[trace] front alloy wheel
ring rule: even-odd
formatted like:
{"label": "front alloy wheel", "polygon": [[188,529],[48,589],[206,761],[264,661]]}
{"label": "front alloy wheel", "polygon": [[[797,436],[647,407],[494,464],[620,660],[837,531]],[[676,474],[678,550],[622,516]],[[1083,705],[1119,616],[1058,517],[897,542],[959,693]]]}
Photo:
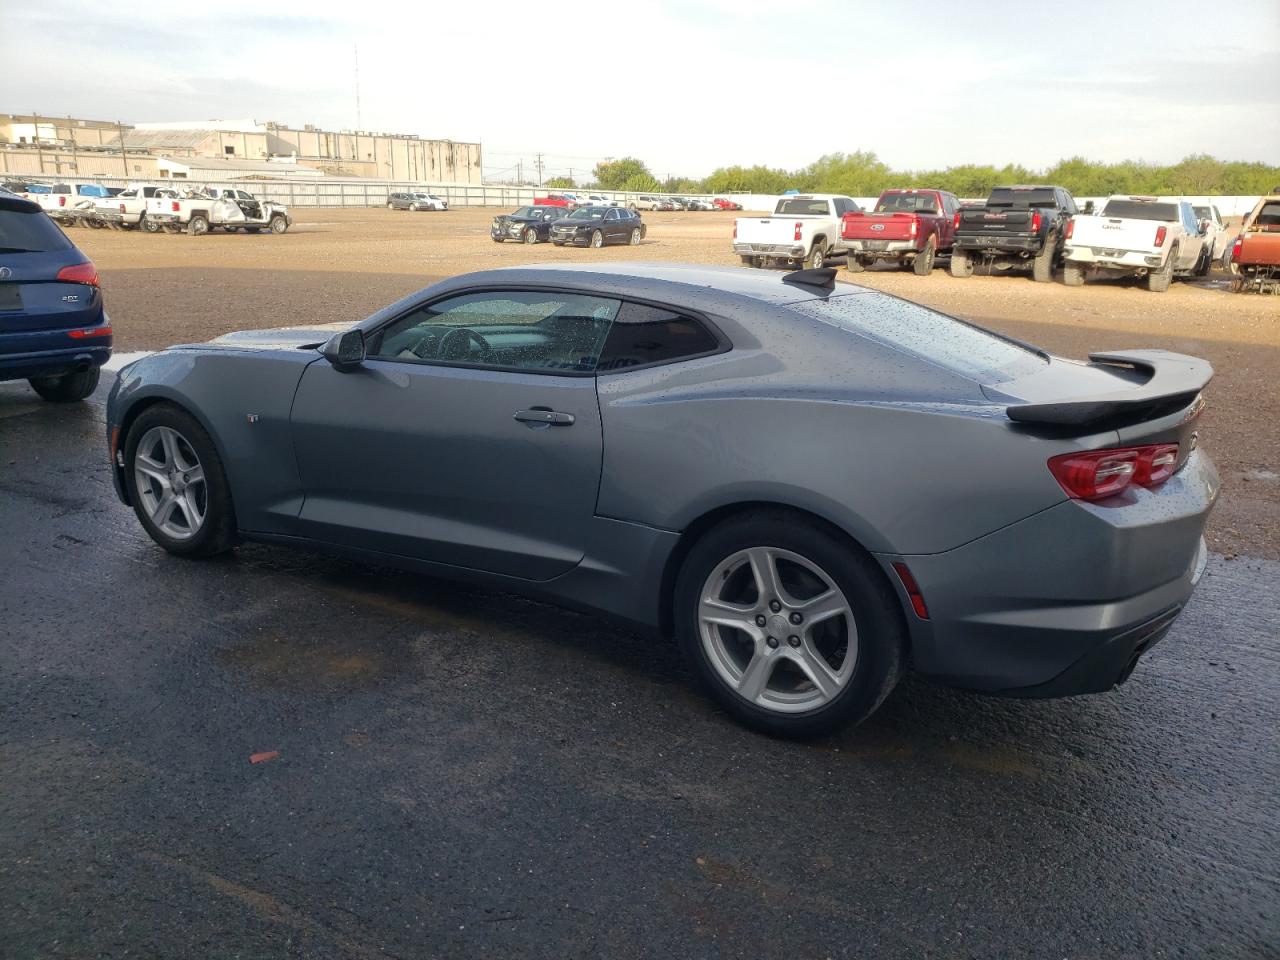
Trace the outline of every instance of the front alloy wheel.
{"label": "front alloy wheel", "polygon": [[592,233],[590,241],[590,246],[593,248],[601,248],[603,245],[603,235],[601,231],[597,230]]}
{"label": "front alloy wheel", "polygon": [[170,426],[154,426],[143,435],[135,451],[133,463],[135,488],[138,492],[139,504],[158,530],[177,541],[189,540],[199,532],[204,523],[208,505],[208,489],[203,467],[190,442]]}

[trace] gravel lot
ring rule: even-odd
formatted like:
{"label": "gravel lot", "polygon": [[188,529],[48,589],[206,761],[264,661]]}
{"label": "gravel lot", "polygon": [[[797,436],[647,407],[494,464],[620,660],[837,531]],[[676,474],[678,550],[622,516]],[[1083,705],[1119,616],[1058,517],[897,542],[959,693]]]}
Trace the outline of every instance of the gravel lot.
{"label": "gravel lot", "polygon": [[[296,210],[297,224],[285,236],[210,235],[203,238],[75,229],[70,234],[100,267],[120,351],[153,349],[245,328],[358,319],[384,304],[440,278],[472,270],[522,263],[645,260],[737,265],[729,247],[733,213],[645,213],[649,239],[638,249],[618,245],[598,251],[491,242],[487,227],[495,209],[461,208],[441,214],[379,210]],[[925,279],[904,271],[877,269],[855,277],[860,282],[985,324],[1067,356],[1083,358],[1092,350],[1158,346],[1208,358],[1218,373],[1209,390],[1202,440],[1223,473],[1224,495],[1210,523],[1209,540],[1216,552],[1280,558],[1280,298],[1226,294],[1222,274],[1193,284],[1178,282],[1166,294],[1151,294],[1133,282],[1103,281],[1078,289],[1034,283],[1024,274],[955,280],[941,268]]]}

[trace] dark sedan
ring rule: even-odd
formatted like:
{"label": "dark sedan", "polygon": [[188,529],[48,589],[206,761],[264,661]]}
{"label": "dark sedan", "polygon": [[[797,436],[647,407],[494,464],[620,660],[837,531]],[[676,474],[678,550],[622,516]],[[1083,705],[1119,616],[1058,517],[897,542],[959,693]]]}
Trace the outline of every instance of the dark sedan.
{"label": "dark sedan", "polygon": [[87,398],[98,384],[100,366],[111,356],[112,328],[104,311],[97,269],[36,204],[8,193],[0,193],[0,380],[28,379],[33,389],[46,400],[64,402]]}
{"label": "dark sedan", "polygon": [[551,225],[563,216],[563,208],[537,205],[520,207],[512,213],[495,217],[491,224],[490,234],[495,243],[513,240],[530,244],[548,241]]}
{"label": "dark sedan", "polygon": [[108,400],[106,422],[115,487],[153,539],[175,555],[204,556],[230,549],[239,538],[312,546],[605,612],[677,640],[716,699],[742,721],[775,734],[815,735],[868,716],[908,667],[956,685],[992,692],[1043,697],[1104,691],[1124,680],[1182,610],[1207,564],[1202,529],[1219,490],[1218,474],[1198,443],[1208,363],[1155,349],[1095,354],[1087,364],[1057,357],[881,292],[836,282],[834,269],[779,275],[664,264],[501,269],[451,278],[405,298],[346,330],[293,328],[228,335],[210,343],[171,348],[124,367]]}
{"label": "dark sedan", "polygon": [[621,207],[588,206],[579,208],[551,225],[550,240],[558,246],[571,245],[598,248],[608,244],[620,243],[638,245],[646,234],[646,228],[637,212]]}

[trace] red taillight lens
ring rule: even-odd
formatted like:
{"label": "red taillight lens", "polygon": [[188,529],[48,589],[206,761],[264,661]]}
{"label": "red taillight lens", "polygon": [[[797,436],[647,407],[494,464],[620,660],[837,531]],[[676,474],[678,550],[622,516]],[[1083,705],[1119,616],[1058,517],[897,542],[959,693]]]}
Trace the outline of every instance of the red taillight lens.
{"label": "red taillight lens", "polygon": [[82,339],[108,336],[112,336],[112,328],[108,323],[101,326],[67,331],[67,335],[74,339]]}
{"label": "red taillight lens", "polygon": [[1242,250],[1243,242],[1243,236],[1238,236],[1233,244],[1231,256],[1233,261],[1237,261]]}
{"label": "red taillight lens", "polygon": [[177,213],[180,209],[178,201],[174,200],[176,201],[171,201],[171,211]]}
{"label": "red taillight lens", "polygon": [[918,228],[919,224],[918,219],[913,218],[910,225],[909,232],[910,239],[915,239],[918,234]]}
{"label": "red taillight lens", "polygon": [[960,225],[961,221],[961,212],[957,211],[954,216],[953,221],[953,228],[958,229]]}
{"label": "red taillight lens", "polygon": [[1165,241],[1167,234],[1167,228],[1162,225],[1157,228],[1155,235],[1155,240],[1154,245],[1158,248],[1162,247]]}
{"label": "red taillight lens", "polygon": [[1042,224],[1042,215],[1038,212],[1034,212],[1031,221],[1031,231],[1034,233],[1038,233]]}
{"label": "red taillight lens", "polygon": [[56,276],[56,280],[60,282],[76,283],[94,286],[99,286],[99,276],[93,263],[87,261],[83,263],[67,266],[61,269]]}
{"label": "red taillight lens", "polygon": [[736,220],[733,229],[733,239],[736,239],[738,234],[738,226]]}
{"label": "red taillight lens", "polygon": [[799,242],[802,238],[802,223],[797,221],[794,225],[794,240]]}
{"label": "red taillight lens", "polygon": [[64,196],[59,196],[59,207],[65,207],[67,198]]}
{"label": "red taillight lens", "polygon": [[1097,500],[1116,495],[1133,483],[1146,487],[1152,487],[1167,481],[1176,467],[1179,448],[1177,444],[1157,444],[1134,447],[1087,451],[1056,456],[1047,461],[1049,469],[1067,494],[1076,499]]}
{"label": "red taillight lens", "polygon": [[119,212],[122,213],[122,214],[126,212],[126,208],[125,204],[119,204]]}
{"label": "red taillight lens", "polygon": [[1067,222],[1064,235],[1065,239],[1071,239],[1073,235],[1074,225],[1074,219],[1069,219]]}
{"label": "red taillight lens", "polygon": [[1164,482],[1172,476],[1177,463],[1179,448],[1179,444],[1159,444],[1139,448],[1140,453],[1133,479],[1134,483],[1146,487],[1155,486]]}
{"label": "red taillight lens", "polygon": [[905,563],[895,561],[892,565],[895,572],[898,576],[907,594],[915,613],[920,619],[928,620],[929,616],[926,604],[915,579]]}

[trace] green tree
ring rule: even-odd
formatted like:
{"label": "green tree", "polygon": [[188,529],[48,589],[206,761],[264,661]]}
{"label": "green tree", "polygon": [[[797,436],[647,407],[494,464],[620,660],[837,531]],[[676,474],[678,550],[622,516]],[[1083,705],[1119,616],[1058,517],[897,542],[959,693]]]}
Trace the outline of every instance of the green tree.
{"label": "green tree", "polygon": [[655,192],[660,189],[660,183],[646,170],[634,174],[630,177],[619,187],[615,187],[610,189],[620,189],[626,192],[637,193],[646,193]]}
{"label": "green tree", "polygon": [[576,186],[574,180],[568,177],[562,176],[546,179],[542,186],[553,189],[572,189]]}
{"label": "green tree", "polygon": [[627,157],[616,160],[604,161],[596,165],[594,173],[596,183],[601,189],[612,190],[627,190],[626,184],[633,178],[643,176],[653,180],[652,175],[644,163],[636,158]]}

